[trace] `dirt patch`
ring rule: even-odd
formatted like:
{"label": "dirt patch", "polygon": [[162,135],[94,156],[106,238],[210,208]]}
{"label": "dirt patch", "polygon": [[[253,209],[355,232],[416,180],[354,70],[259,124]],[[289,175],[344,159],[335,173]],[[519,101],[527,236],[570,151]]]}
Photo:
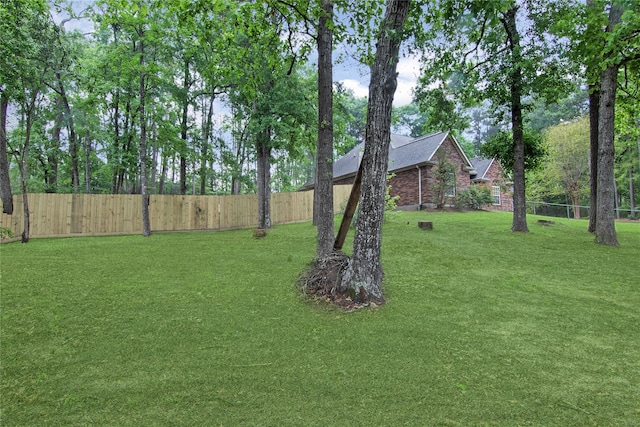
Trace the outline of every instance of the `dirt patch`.
{"label": "dirt patch", "polygon": [[320,260],[316,259],[302,275],[298,281],[300,288],[304,295],[316,301],[330,303],[346,311],[353,311],[365,307],[376,307],[377,304],[367,301],[352,290],[342,288],[342,278],[344,270],[348,267],[349,257],[341,251],[337,251]]}

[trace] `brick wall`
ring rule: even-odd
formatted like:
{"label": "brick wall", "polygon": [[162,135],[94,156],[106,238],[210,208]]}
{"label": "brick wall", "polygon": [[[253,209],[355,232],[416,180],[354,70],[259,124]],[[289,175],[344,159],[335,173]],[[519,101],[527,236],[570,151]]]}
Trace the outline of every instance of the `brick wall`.
{"label": "brick wall", "polygon": [[[395,172],[395,177],[390,180],[389,185],[391,185],[390,196],[401,196],[397,203],[398,206],[410,206],[419,204],[419,176],[421,174],[422,186],[422,204],[430,205],[435,205],[433,188],[435,182],[434,171],[437,166],[426,165],[421,167],[420,174],[417,168],[410,169],[399,172]],[[445,152],[449,162],[456,165],[456,193],[468,189],[470,185],[470,176],[468,171],[463,170],[465,162],[462,156],[455,147],[449,136],[442,144],[436,153],[433,158],[435,160],[440,152]],[[453,204],[454,200],[450,197],[448,204]]]}
{"label": "brick wall", "polygon": [[485,174],[485,178],[489,180],[488,182],[484,182],[479,184],[485,186],[491,190],[492,186],[500,186],[501,200],[500,205],[488,205],[483,208],[488,210],[501,211],[513,211],[513,202],[511,188],[511,184],[507,184],[507,180],[504,176],[504,172],[498,161],[494,161]]}

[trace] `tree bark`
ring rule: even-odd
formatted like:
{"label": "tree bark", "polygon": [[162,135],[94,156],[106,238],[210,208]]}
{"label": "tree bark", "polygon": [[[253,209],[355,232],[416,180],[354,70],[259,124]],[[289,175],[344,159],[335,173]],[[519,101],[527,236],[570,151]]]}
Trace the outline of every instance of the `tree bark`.
{"label": "tree bark", "polygon": [[257,164],[258,218],[258,229],[264,229],[271,228],[270,208],[270,157],[271,153],[270,140],[270,131],[266,129],[259,132],[257,139]]}
{"label": "tree bark", "polygon": [[610,66],[603,71],[601,81],[601,95],[599,113],[599,141],[597,187],[597,212],[595,238],[596,243],[614,246],[618,246],[615,224],[615,192],[614,161],[615,151],[614,142],[615,100],[618,66]]}
{"label": "tree bark", "polygon": [[13,196],[11,188],[9,169],[9,160],[7,150],[6,123],[8,104],[8,97],[4,91],[0,91],[0,195],[3,206],[3,212],[10,215],[13,214]]}
{"label": "tree bark", "polygon": [[588,232],[595,233],[597,221],[597,193],[598,159],[598,132],[600,95],[600,91],[595,85],[591,85],[589,95],[589,115],[590,137],[590,200],[589,219]]}
{"label": "tree bark", "polygon": [[[614,164],[615,148],[614,144],[615,134],[615,100],[619,67],[618,63],[612,63],[603,70],[600,77],[600,95],[598,123],[598,144],[597,183],[597,205],[595,239],[596,243],[612,246],[619,246],[615,228],[615,187]],[[606,32],[612,32],[614,28],[621,20],[623,9],[619,4],[614,3],[611,7]],[[605,55],[606,58],[611,55]]]}
{"label": "tree bark", "polygon": [[360,207],[353,247],[353,254],[343,274],[340,290],[351,292],[356,301],[383,303],[384,299],[381,286],[383,271],[380,258],[382,235],[381,235],[385,201],[386,177],[388,162],[388,150],[390,142],[390,133],[392,104],[397,84],[397,67],[399,56],[399,50],[403,37],[403,28],[407,17],[411,2],[407,0],[389,0],[377,41],[375,58],[371,69],[367,121],[365,135],[365,149],[362,160],[362,187],[368,190],[360,193]]}
{"label": "tree bark", "polygon": [[520,36],[516,24],[517,6],[514,6],[503,15],[503,22],[507,35],[511,52],[513,70],[510,79],[511,109],[511,119],[513,142],[513,157],[514,161],[513,168],[514,180],[513,203],[513,213],[512,232],[528,232],[526,213],[525,174],[525,158],[522,111],[522,69],[520,65],[522,61],[520,41]]}
{"label": "tree bark", "polygon": [[30,215],[28,199],[28,188],[27,184],[29,160],[30,141],[33,121],[34,110],[35,110],[38,91],[34,90],[29,101],[29,103],[26,109],[25,134],[24,144],[20,156],[20,173],[23,201],[23,216],[24,220],[22,238],[22,243],[28,243],[30,236]]}
{"label": "tree bark", "polygon": [[184,73],[183,88],[183,96],[184,96],[182,108],[181,129],[181,140],[182,140],[180,148],[180,194],[185,195],[186,193],[186,156],[188,133],[188,118],[189,96],[188,92],[190,85],[190,67],[189,60],[185,59],[183,71]]}
{"label": "tree bark", "polygon": [[92,194],[91,185],[91,135],[89,129],[85,129],[85,188],[86,194]]}
{"label": "tree bark", "polygon": [[318,135],[316,167],[317,171],[314,198],[314,209],[317,228],[317,258],[324,258],[333,251],[334,237],[333,164],[333,77],[332,58],[333,32],[328,24],[333,19],[333,0],[322,0],[322,10],[319,20],[317,41],[318,49]]}
{"label": "tree bark", "polygon": [[[635,191],[633,169],[633,159],[629,167],[629,180],[630,202],[630,218],[635,219],[636,204],[635,197]],[[630,158],[632,153],[632,150],[630,150]]]}
{"label": "tree bark", "polygon": [[145,110],[146,98],[145,80],[146,73],[144,69],[144,42],[142,38],[145,32],[141,31],[140,50],[140,88],[139,92],[140,104],[140,136],[139,147],[140,169],[140,189],[142,201],[142,214],[143,236],[148,237],[151,233],[149,210],[149,203],[147,171],[147,148],[146,114]]}

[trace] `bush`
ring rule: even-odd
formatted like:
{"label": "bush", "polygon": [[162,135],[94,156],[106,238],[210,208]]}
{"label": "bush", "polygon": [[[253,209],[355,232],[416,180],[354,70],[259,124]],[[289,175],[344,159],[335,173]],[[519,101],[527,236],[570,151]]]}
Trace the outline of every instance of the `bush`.
{"label": "bush", "polygon": [[456,198],[456,207],[460,209],[471,209],[478,210],[485,206],[493,203],[493,198],[490,191],[487,187],[474,185],[469,188],[459,193]]}
{"label": "bush", "polygon": [[14,237],[14,234],[11,229],[2,227],[0,227],[0,238],[10,238]]}

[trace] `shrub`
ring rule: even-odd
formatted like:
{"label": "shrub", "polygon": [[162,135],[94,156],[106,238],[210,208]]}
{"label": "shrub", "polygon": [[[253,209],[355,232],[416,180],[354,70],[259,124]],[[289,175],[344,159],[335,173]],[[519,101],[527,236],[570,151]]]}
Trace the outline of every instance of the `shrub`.
{"label": "shrub", "polygon": [[485,206],[493,203],[493,198],[489,189],[483,186],[474,185],[469,188],[459,193],[456,198],[456,207],[460,209],[471,209],[478,210]]}
{"label": "shrub", "polygon": [[10,238],[14,237],[14,234],[11,229],[2,227],[0,227],[0,238]]}

